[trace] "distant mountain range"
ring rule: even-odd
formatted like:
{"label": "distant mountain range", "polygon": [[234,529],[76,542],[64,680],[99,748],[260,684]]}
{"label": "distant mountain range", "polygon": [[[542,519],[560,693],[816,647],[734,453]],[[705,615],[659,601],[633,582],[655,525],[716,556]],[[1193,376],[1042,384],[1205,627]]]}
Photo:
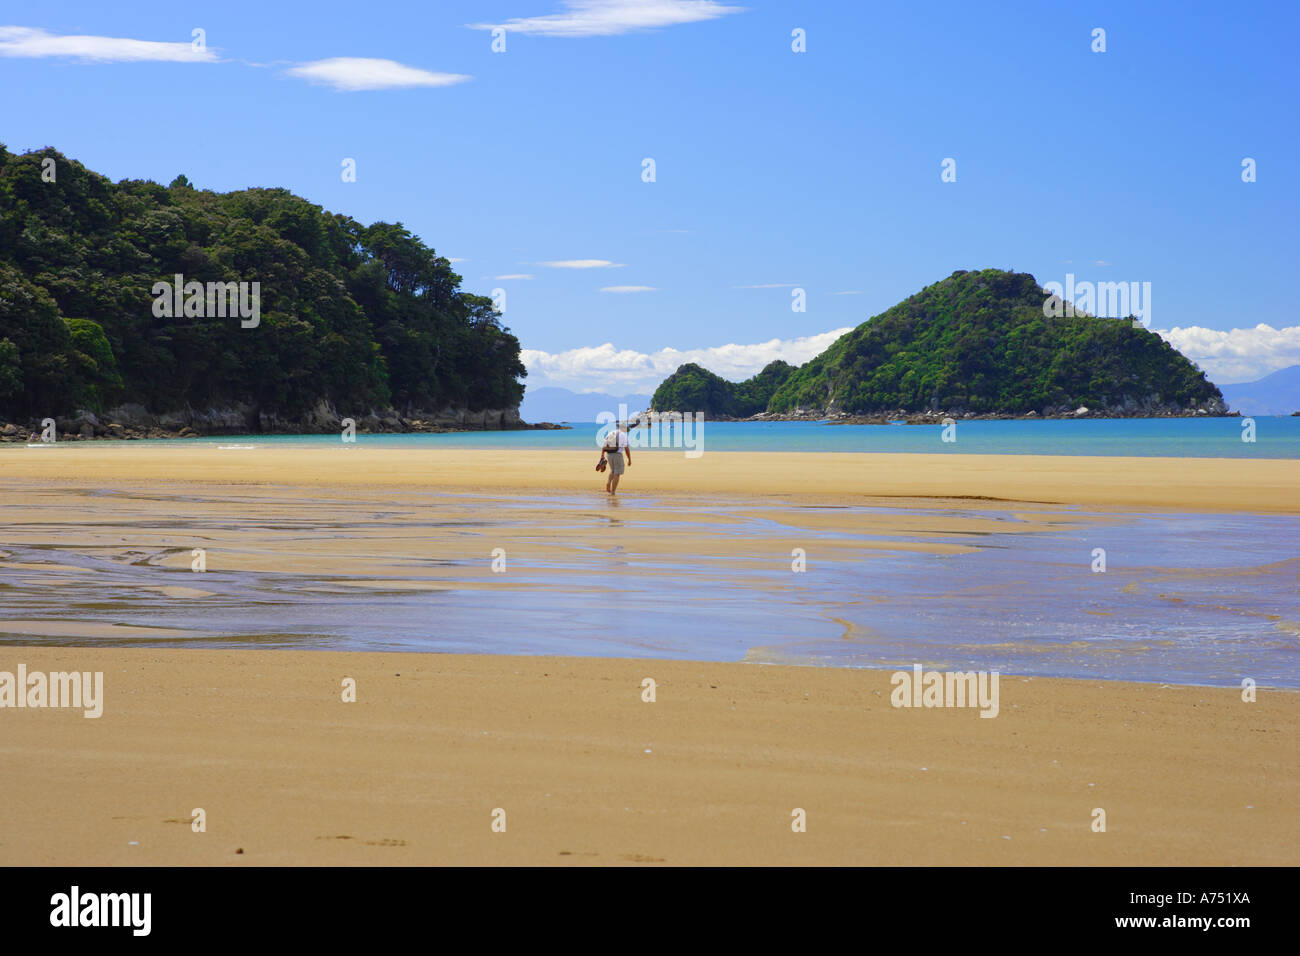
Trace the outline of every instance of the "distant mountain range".
{"label": "distant mountain range", "polygon": [[1254,382],[1224,385],[1221,389],[1230,409],[1245,415],[1287,415],[1300,410],[1300,365],[1294,365],[1274,372]]}
{"label": "distant mountain range", "polygon": [[651,396],[642,394],[618,396],[605,393],[579,393],[564,388],[551,386],[536,388],[528,386],[520,407],[520,417],[526,422],[571,422],[594,423],[601,412],[619,414],[621,404],[625,405],[628,414],[649,409]]}
{"label": "distant mountain range", "polygon": [[781,418],[864,416],[898,413],[1007,416],[1069,416],[1140,417],[1226,414],[1223,396],[1206,374],[1155,333],[1128,318],[1097,317],[1066,307],[1028,274],[986,268],[979,271],[957,271],[851,330],[798,369],[777,361],[743,383],[731,383],[694,364],[682,366],[658,387],[651,402],[655,411],[701,411],[710,418],[772,417]]}

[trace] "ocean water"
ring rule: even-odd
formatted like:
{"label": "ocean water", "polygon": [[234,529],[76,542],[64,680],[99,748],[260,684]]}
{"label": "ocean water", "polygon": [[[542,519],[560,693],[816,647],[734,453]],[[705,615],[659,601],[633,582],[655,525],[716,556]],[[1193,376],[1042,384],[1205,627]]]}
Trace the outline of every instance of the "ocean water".
{"label": "ocean water", "polygon": [[[844,425],[814,422],[704,422],[698,435],[704,451],[925,453],[1300,459],[1300,417],[1259,416],[1253,419],[1223,418],[958,421],[953,442],[943,442],[941,425]],[[596,447],[598,424],[578,423],[568,430],[542,430],[432,434],[357,434],[357,442],[398,447],[589,449]],[[341,441],[338,435],[246,435],[188,439],[192,442],[268,445],[328,443]],[[680,455],[682,435],[664,426],[662,440]],[[1242,441],[1246,422],[1254,422],[1254,442]]]}

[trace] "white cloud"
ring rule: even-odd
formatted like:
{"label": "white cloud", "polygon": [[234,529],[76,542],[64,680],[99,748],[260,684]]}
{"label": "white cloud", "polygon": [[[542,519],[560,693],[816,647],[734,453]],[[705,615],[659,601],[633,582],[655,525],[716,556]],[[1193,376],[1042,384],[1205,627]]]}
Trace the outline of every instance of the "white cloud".
{"label": "white cloud", "polygon": [[531,280],[535,277],[530,274],[508,274],[506,275],[499,275],[495,277],[495,280]]}
{"label": "white cloud", "polygon": [[1279,369],[1300,363],[1300,325],[1277,329],[1262,323],[1254,327],[1226,331],[1195,327],[1158,330],[1158,334],[1184,355],[1206,371],[1211,380],[1222,384],[1253,381]]}
{"label": "white cloud", "polygon": [[599,259],[579,259],[575,260],[563,260],[542,262],[541,265],[553,268],[576,269],[605,268],[623,268],[625,264]]}
{"label": "white cloud", "polygon": [[764,289],[787,288],[795,288],[797,284],[789,284],[770,283],[766,284],[749,285],[737,286],[733,286],[732,289]]}
{"label": "white cloud", "polygon": [[863,294],[863,290],[850,290],[848,291],[844,291],[832,293],[830,294],[836,296],[858,295]]}
{"label": "white cloud", "polygon": [[327,85],[338,91],[346,92],[419,87],[443,87],[468,81],[473,78],[468,75],[432,72],[385,59],[338,57],[299,64],[286,70],[288,74],[319,85]]}
{"label": "white cloud", "polygon": [[162,61],[171,62],[211,63],[219,60],[212,48],[194,49],[191,40],[168,42],[84,35],[55,35],[41,29],[11,26],[0,26],[0,56],[26,58],[62,57],[93,63]]}
{"label": "white cloud", "polygon": [[606,293],[618,293],[622,294],[654,291],[658,291],[656,287],[629,285],[624,286],[610,286],[601,288],[600,291]]}
{"label": "white cloud", "polygon": [[448,257],[447,260],[450,263],[458,263],[468,261],[468,260],[464,258],[452,257]]}
{"label": "white cloud", "polygon": [[473,29],[490,30],[501,26],[508,32],[554,37],[583,37],[617,35],[629,32],[713,20],[729,14],[742,12],[744,8],[720,3],[715,0],[561,0],[565,12],[541,16],[514,18],[497,24],[481,23],[468,25]]}
{"label": "white cloud", "polygon": [[[812,336],[752,344],[730,344],[707,348],[682,350],[667,348],[651,353],[616,348],[612,343],[554,353],[530,349],[521,350],[521,358],[528,368],[530,386],[556,385],[579,391],[651,391],[680,365],[693,361],[733,382],[746,379],[777,358],[798,366],[819,354],[851,328],[843,328]],[[1277,329],[1262,323],[1253,328],[1225,331],[1194,327],[1157,331],[1166,341],[1205,370],[1213,381],[1222,384],[1255,380],[1281,368],[1300,364],[1300,325]]]}
{"label": "white cloud", "polygon": [[554,353],[529,349],[521,350],[521,359],[528,368],[530,387],[554,385],[581,391],[614,391],[649,392],[682,364],[694,362],[734,382],[748,378],[777,358],[798,366],[819,354],[850,329],[842,328],[817,335],[787,340],[776,339],[756,344],[730,344],[709,348],[682,350],[667,348],[651,353],[616,348],[612,343]]}

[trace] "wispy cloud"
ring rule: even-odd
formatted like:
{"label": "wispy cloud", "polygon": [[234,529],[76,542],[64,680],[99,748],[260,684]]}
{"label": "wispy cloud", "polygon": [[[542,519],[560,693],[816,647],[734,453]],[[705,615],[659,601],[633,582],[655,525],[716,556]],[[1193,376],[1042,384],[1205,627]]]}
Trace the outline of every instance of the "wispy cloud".
{"label": "wispy cloud", "polygon": [[538,16],[510,19],[502,23],[480,23],[467,25],[474,29],[489,30],[501,27],[508,32],[553,37],[586,37],[616,35],[636,31],[707,21],[743,11],[743,7],[729,5],[710,0],[560,0],[565,12]]}
{"label": "wispy cloud", "polygon": [[347,92],[424,87],[442,87],[463,83],[473,78],[467,75],[434,72],[383,59],[347,57],[336,57],[298,64],[285,71],[289,74],[316,84],[328,86],[338,91]]}
{"label": "wispy cloud", "polygon": [[791,283],[787,284],[779,283],[766,283],[768,284],[744,285],[731,287],[734,289],[764,289],[787,288],[795,288],[796,284]]}
{"label": "wispy cloud", "polygon": [[521,359],[528,368],[530,386],[556,385],[577,390],[634,391],[650,392],[682,363],[695,362],[729,379],[738,381],[751,376],[775,359],[782,359],[793,364],[802,364],[821,352],[850,329],[842,328],[817,335],[787,340],[776,339],[756,344],[731,344],[707,348],[683,350],[668,348],[649,353],[617,348],[611,343],[556,353],[527,349],[521,351]]}
{"label": "wispy cloud", "polygon": [[12,26],[0,26],[0,56],[26,58],[66,58],[91,63],[164,61],[169,62],[210,63],[219,61],[214,48],[195,49],[191,41],[155,41],[87,35],[55,35],[41,29]]}
{"label": "wispy cloud", "polygon": [[459,263],[469,261],[465,258],[451,257],[447,257],[447,261],[451,263]]}
{"label": "wispy cloud", "polygon": [[624,268],[626,264],[600,259],[576,259],[574,260],[560,260],[543,262],[538,264],[552,268],[575,269],[610,268]]}
{"label": "wispy cloud", "polygon": [[530,274],[507,274],[495,276],[495,280],[531,280],[535,277]]}
{"label": "wispy cloud", "polygon": [[863,290],[849,290],[839,292],[831,293],[831,295],[837,296],[858,295],[863,294]]}
{"label": "wispy cloud", "polygon": [[601,288],[600,291],[604,293],[636,293],[654,291],[659,290],[655,287],[632,285],[625,285],[621,286],[610,286]]}
{"label": "wispy cloud", "polygon": [[1262,323],[1252,328],[1240,328],[1227,331],[1193,327],[1158,330],[1159,335],[1201,368],[1217,383],[1228,383],[1253,381],[1279,369],[1300,363],[1300,325],[1277,329]]}

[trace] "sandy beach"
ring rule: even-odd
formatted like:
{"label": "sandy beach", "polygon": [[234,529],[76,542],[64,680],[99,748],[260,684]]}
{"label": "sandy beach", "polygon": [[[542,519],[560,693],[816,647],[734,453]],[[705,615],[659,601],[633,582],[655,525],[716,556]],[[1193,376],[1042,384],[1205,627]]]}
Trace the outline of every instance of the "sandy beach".
{"label": "sandy beach", "polygon": [[[979,500],[1300,514],[1300,461],[1279,459],[1113,458],[1062,456],[709,452],[693,460],[673,450],[635,451],[621,491],[625,498],[643,492],[751,496],[793,495],[805,498],[951,498],[977,507]],[[311,488],[355,486],[487,491],[509,489],[599,492],[603,481],[593,470],[598,453],[452,449],[403,449],[367,446],[363,435],[356,444],[281,446],[223,449],[214,444],[63,443],[46,448],[0,447],[0,478],[97,482],[215,482],[233,484],[292,484]]]}
{"label": "sandy beach", "polygon": [[[1294,740],[1300,725],[1300,694],[1261,690],[1255,703],[1243,703],[1238,690],[1002,678],[1000,716],[982,720],[975,709],[893,709],[886,672],[822,668],[542,657],[3,647],[0,668],[103,670],[105,703],[98,720],[67,710],[3,710],[0,861],[6,864],[400,864],[864,864],[1293,865],[1300,861],[1300,783]],[[356,681],[356,702],[342,702],[343,679]],[[192,831],[193,809],[205,810],[207,832]],[[642,702],[642,681],[656,680],[656,701]],[[806,832],[792,832],[794,809],[806,811]],[[1106,833],[1091,830],[1097,808],[1106,810]],[[505,810],[505,833],[491,829],[496,809]]]}
{"label": "sandy beach", "polygon": [[[878,561],[959,559],[998,539],[1115,527],[1123,512],[1300,513],[1300,462],[1284,461],[743,453],[637,454],[617,505],[604,499],[591,454],[335,448],[89,445],[0,449],[0,571],[9,599],[0,621],[0,671],[103,671],[103,717],[66,710],[2,709],[0,864],[872,864],[1293,865],[1300,861],[1300,782],[1295,749],[1300,693],[1262,686],[1251,704],[1233,683],[1212,687],[1002,675],[999,717],[981,720],[977,710],[891,708],[889,670],[783,665],[733,624],[727,663],[645,657],[634,646],[607,657],[259,650],[303,646],[270,633],[240,637],[238,648],[129,646],[217,638],[221,632],[161,626],[163,610],[206,606],[222,578],[189,573],[191,547],[207,548],[212,572],[298,576],[283,601],[352,592],[484,594],[474,640],[490,643],[499,628],[524,641],[538,619],[527,610],[563,580],[581,594],[682,578],[687,559],[711,589],[735,597],[727,622],[761,599],[831,620],[828,645],[871,652],[881,638],[819,605],[789,568],[791,546],[814,542],[819,567],[857,568]],[[1170,570],[1153,568],[1132,581],[1177,604]],[[504,580],[489,569],[488,549],[497,543],[526,566]],[[514,589],[523,617],[497,617],[485,588]],[[1294,652],[1294,622],[1273,620],[1277,654]],[[592,554],[602,578],[583,584],[573,555]],[[659,498],[657,519],[638,523],[638,495]],[[755,576],[754,556],[771,552],[782,575]],[[1099,651],[1107,661],[1153,649],[1127,646]],[[892,595],[861,593],[853,602],[883,608]],[[658,682],[655,703],[641,701],[644,678]],[[989,598],[1008,609],[1021,601],[1012,590]],[[341,700],[343,679],[356,680],[356,703]],[[794,809],[806,811],[807,832],[791,832]],[[206,811],[206,833],[191,831],[191,812]],[[501,529],[484,534],[484,512],[497,511]],[[491,830],[496,808],[506,811],[506,833]],[[1106,811],[1106,833],[1092,831],[1095,809]],[[459,550],[477,555],[474,566],[448,559]],[[441,624],[424,609],[416,623],[427,629]],[[253,607],[281,597],[247,592]],[[153,604],[123,596],[149,590]]]}

